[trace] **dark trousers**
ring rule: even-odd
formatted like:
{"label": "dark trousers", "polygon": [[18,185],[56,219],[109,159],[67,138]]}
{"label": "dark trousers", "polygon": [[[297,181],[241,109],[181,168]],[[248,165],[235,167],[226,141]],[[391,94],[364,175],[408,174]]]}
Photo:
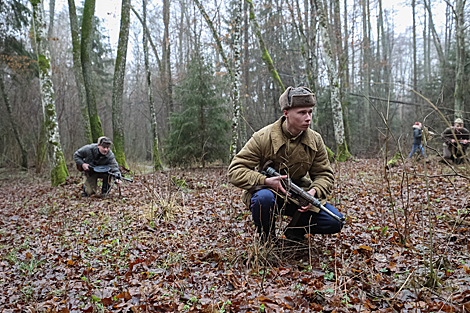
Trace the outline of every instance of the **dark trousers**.
{"label": "dark trousers", "polygon": [[[268,236],[273,235],[275,230],[274,225],[274,220],[276,215],[281,214],[289,216],[293,216],[300,207],[292,203],[287,203],[284,207],[284,200],[276,196],[270,189],[263,189],[254,193],[251,199],[250,210],[251,210],[253,219],[259,233]],[[343,226],[341,223],[334,219],[326,213],[322,211],[318,213],[308,211],[300,213],[297,223],[290,232],[295,237],[302,238],[306,233],[315,234],[332,234],[340,232]],[[341,213],[329,203],[326,203],[325,207],[338,216],[343,217]],[[283,212],[279,211],[283,208]]]}
{"label": "dark trousers", "polygon": [[88,195],[92,195],[93,194],[98,193],[98,189],[97,182],[98,178],[102,178],[103,180],[103,184],[101,190],[101,194],[106,194],[108,190],[109,186],[109,174],[107,173],[102,173],[90,172],[86,174],[85,181],[85,191]]}
{"label": "dark trousers", "polygon": [[458,146],[456,145],[450,145],[449,148],[452,154],[451,156],[451,160],[456,164],[461,164],[465,163],[466,151],[466,146],[462,144],[462,146],[461,144],[462,150],[458,149]]}

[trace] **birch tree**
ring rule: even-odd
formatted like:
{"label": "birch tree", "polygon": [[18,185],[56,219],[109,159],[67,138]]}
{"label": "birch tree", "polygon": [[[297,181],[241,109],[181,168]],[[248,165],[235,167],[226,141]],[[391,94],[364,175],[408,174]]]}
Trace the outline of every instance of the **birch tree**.
{"label": "birch tree", "polygon": [[[163,167],[160,156],[159,149],[157,121],[156,117],[155,108],[153,100],[153,94],[151,80],[151,75],[149,63],[148,42],[148,33],[144,28],[143,35],[143,44],[144,58],[146,77],[148,92],[149,107],[151,116],[151,120],[152,140],[153,144],[152,151],[152,157],[154,170],[158,171],[163,169]],[[142,11],[143,19],[143,24],[146,25],[147,9],[147,0],[143,0],[143,13]]]}
{"label": "birch tree", "polygon": [[319,25],[322,38],[324,54],[325,58],[330,86],[332,111],[333,115],[333,121],[338,160],[342,161],[351,156],[348,150],[347,144],[344,138],[344,129],[342,109],[341,105],[338,75],[329,37],[327,19],[324,12],[322,0],[315,0],[315,5],[317,14],[319,21]]}
{"label": "birch tree", "polygon": [[242,109],[240,101],[240,94],[241,78],[240,67],[241,45],[240,39],[241,25],[241,11],[242,13],[241,4],[241,0],[236,0],[236,15],[234,37],[234,72],[225,53],[220,40],[220,36],[206,12],[203,6],[199,0],[194,0],[201,14],[204,18],[211,32],[218,49],[220,57],[221,57],[227,70],[232,86],[232,100],[233,104],[232,109],[232,129],[230,149],[230,155],[229,153],[230,160],[235,156],[238,151],[237,149],[245,143],[239,138],[244,138],[241,124]]}
{"label": "birch tree", "polygon": [[128,168],[125,158],[125,153],[124,149],[125,145],[125,141],[123,125],[122,106],[123,91],[125,74],[127,50],[129,33],[131,0],[122,0],[120,30],[118,43],[118,47],[115,66],[113,84],[112,107],[113,139],[113,148],[116,159],[119,165]]}
{"label": "birch tree", "polygon": [[233,95],[233,105],[232,128],[232,135],[229,159],[232,160],[238,151],[238,147],[240,146],[240,129],[241,119],[240,121],[241,113],[240,97],[241,75],[240,71],[241,65],[241,26],[242,0],[236,0],[235,24],[234,37],[234,42],[233,46],[234,50],[234,72]]}
{"label": "birch tree", "polygon": [[77,15],[76,13],[75,0],[68,0],[69,14],[71,32],[72,42],[73,70],[78,93],[79,105],[80,110],[82,117],[82,130],[84,141],[88,144],[92,143],[93,140],[90,123],[90,116],[88,111],[87,98],[84,79],[83,74],[80,50],[80,39]]}
{"label": "birch tree", "polygon": [[50,52],[47,43],[47,32],[43,2],[39,0],[30,0],[33,8],[33,26],[38,56],[39,78],[42,104],[44,120],[44,124],[46,129],[46,136],[48,144],[48,155],[51,177],[51,185],[56,186],[64,182],[69,173],[65,164],[65,161],[60,142],[60,137],[55,104],[55,97],[53,88]]}
{"label": "birch tree", "polygon": [[98,115],[95,92],[93,86],[93,77],[92,66],[90,58],[90,54],[92,49],[92,43],[91,36],[93,27],[92,22],[94,16],[95,6],[95,0],[85,0],[82,20],[81,41],[81,58],[86,94],[92,137],[93,141],[96,143],[99,137],[103,136],[103,133],[100,119]]}

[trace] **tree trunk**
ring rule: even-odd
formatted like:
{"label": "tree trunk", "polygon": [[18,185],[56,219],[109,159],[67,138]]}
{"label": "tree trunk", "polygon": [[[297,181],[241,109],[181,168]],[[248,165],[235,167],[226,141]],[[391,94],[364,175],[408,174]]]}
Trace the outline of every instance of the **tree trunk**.
{"label": "tree trunk", "polygon": [[119,36],[118,47],[115,66],[113,84],[112,107],[113,139],[113,148],[116,160],[118,164],[126,168],[128,168],[125,158],[125,139],[123,126],[122,103],[124,83],[127,51],[130,21],[130,12],[131,0],[122,0],[121,17],[120,31]]}
{"label": "tree trunk", "polygon": [[44,116],[44,122],[48,144],[48,156],[51,173],[51,185],[54,186],[64,183],[66,178],[69,174],[65,162],[64,156],[61,147],[59,129],[57,119],[55,104],[55,96],[53,88],[52,73],[50,58],[50,52],[47,46],[47,37],[45,17],[43,3],[37,0],[32,0],[31,2],[33,9],[33,19],[35,39],[37,46],[38,57],[39,77],[42,104]]}
{"label": "tree trunk", "polygon": [[[143,44],[144,58],[146,77],[148,92],[149,107],[151,116],[151,124],[153,144],[152,153],[153,166],[155,171],[163,170],[163,167],[160,156],[159,148],[158,135],[158,131],[156,113],[153,100],[153,96],[151,80],[151,74],[149,64],[148,41],[148,33],[144,26],[143,37]],[[147,0],[143,0],[143,25],[146,25],[147,5]]]}
{"label": "tree trunk", "polygon": [[19,146],[21,153],[22,158],[21,163],[21,169],[23,170],[27,170],[28,168],[28,158],[27,151],[25,148],[24,144],[19,135],[18,126],[18,125],[13,117],[12,112],[12,110],[8,95],[5,89],[3,78],[3,75],[0,74],[0,91],[2,95],[3,101],[4,102],[7,109],[8,119],[9,120],[16,140]]}
{"label": "tree trunk", "polygon": [[[241,116],[243,119],[239,128],[240,130],[239,140],[242,147],[247,142],[247,133],[246,128],[247,122],[245,118],[244,109],[245,108],[249,107],[248,96],[248,92],[250,83],[249,68],[249,37],[248,28],[249,24],[248,17],[248,6],[245,0],[243,7],[244,25],[244,56],[243,60],[244,68],[243,72],[245,85],[243,89],[244,93],[240,90],[241,95],[240,102]],[[241,98],[245,99],[244,104],[242,102]]]}
{"label": "tree trunk", "polygon": [[[449,2],[445,2],[447,3],[446,8],[446,22],[445,35],[444,48],[444,52],[446,60],[448,59],[451,45],[452,43],[452,26],[454,21],[453,8]],[[430,8],[431,2],[430,4],[429,2],[429,10]]]}
{"label": "tree trunk", "polygon": [[[417,93],[416,95],[417,89],[417,57],[416,36],[416,4],[416,0],[412,0],[412,17],[413,21],[412,25],[413,41],[412,39],[413,48],[412,46],[413,52],[413,90],[414,88],[413,97],[413,102],[417,103]],[[416,109],[416,115],[418,118],[419,114],[419,106],[417,106]]]}
{"label": "tree trunk", "polygon": [[99,137],[103,136],[103,133],[100,119],[98,115],[96,100],[93,85],[93,79],[92,66],[89,53],[90,54],[92,50],[92,41],[91,36],[93,28],[92,21],[94,16],[95,6],[95,0],[85,0],[83,14],[81,36],[81,57],[83,74],[85,86],[91,130],[92,134],[92,138],[95,143]]}
{"label": "tree trunk", "polygon": [[338,75],[334,59],[328,32],[327,20],[323,8],[322,0],[315,0],[316,9],[319,20],[319,25],[321,33],[325,58],[325,62],[327,66],[328,77],[330,82],[331,102],[333,118],[333,123],[335,134],[335,139],[337,147],[337,156],[338,160],[342,161],[351,156],[348,150],[347,144],[344,138],[344,129],[342,109],[341,105]]}
{"label": "tree trunk", "polygon": [[55,8],[55,0],[49,0],[49,19],[48,36],[48,40],[50,41],[52,39],[54,22]]}
{"label": "tree trunk", "polygon": [[440,40],[436,31],[434,25],[432,17],[432,13],[430,3],[428,3],[428,0],[424,0],[424,4],[427,9],[429,16],[429,25],[430,25],[433,37],[433,41],[437,52],[438,54],[441,66],[441,69],[445,67],[447,62],[446,58],[442,49],[442,46]]}
{"label": "tree trunk", "polygon": [[172,77],[171,73],[170,50],[169,25],[170,9],[170,0],[163,0],[163,17],[164,27],[163,50],[163,69],[164,73],[162,73],[162,77],[164,85],[166,85],[165,100],[168,106],[170,112],[174,112],[173,102],[172,95]]}
{"label": "tree trunk", "polygon": [[[364,106],[363,115],[363,133],[369,133],[370,129],[370,106],[369,102],[370,90],[370,44],[368,26],[368,10],[367,1],[363,0],[362,3],[363,13],[363,45],[363,80],[364,86],[363,90],[364,96],[363,108]],[[363,136],[364,140],[364,146],[369,147],[370,143],[370,136]]]}
{"label": "tree trunk", "polygon": [[241,63],[241,28],[242,20],[241,22],[242,6],[242,0],[237,0],[235,5],[236,5],[234,32],[234,41],[233,45],[234,55],[234,71],[233,96],[233,105],[232,128],[232,137],[229,157],[231,161],[237,153],[240,146],[240,125],[242,122],[240,118],[241,116],[240,94],[241,78],[241,73],[240,69]]}
{"label": "tree trunk", "polygon": [[[342,56],[343,77],[342,82],[343,95],[342,98],[342,105],[344,116],[344,122],[345,136],[346,142],[350,143],[351,141],[349,118],[349,96],[350,88],[349,65],[349,36],[348,25],[347,0],[344,0],[344,44]],[[339,37],[338,40],[342,40]]]}
{"label": "tree trunk", "polygon": [[262,37],[260,29],[255,15],[254,8],[252,0],[244,0],[249,4],[250,14],[250,21],[252,28],[252,30],[256,36],[259,44],[262,57],[263,60],[267,66],[273,78],[275,83],[279,88],[281,94],[286,90],[276,70],[272,60],[267,49],[264,41]]}
{"label": "tree trunk", "polygon": [[456,63],[457,61],[456,69],[457,71],[455,83],[454,98],[454,112],[455,118],[462,118],[464,109],[464,98],[465,94],[464,89],[465,84],[464,79],[464,69],[466,61],[465,42],[465,29],[464,12],[464,8],[466,0],[456,0],[455,13],[455,17],[456,21],[455,26],[456,48]]}
{"label": "tree trunk", "polygon": [[76,9],[74,0],[68,0],[69,10],[69,15],[72,39],[73,70],[78,93],[79,105],[83,120],[82,125],[83,129],[82,129],[84,141],[88,144],[92,144],[93,140],[90,123],[90,116],[88,110],[87,99],[84,79],[83,75],[81,58],[80,51],[80,39],[79,32],[78,21],[76,13]]}
{"label": "tree trunk", "polygon": [[[318,82],[318,59],[317,54],[318,56],[317,49],[317,16],[314,3],[312,2],[315,0],[304,0],[306,1],[310,1],[310,10],[311,8],[310,17],[310,27],[309,36],[310,40],[309,47],[310,47],[309,54],[309,60],[312,71],[312,79],[313,83],[311,87],[312,87],[312,91],[316,94],[317,98],[319,97]],[[316,129],[318,125],[318,119],[317,106],[313,106],[312,121],[311,125],[312,129]]]}
{"label": "tree trunk", "polygon": [[378,0],[379,4],[379,24],[381,36],[382,56],[382,60],[379,60],[382,65],[381,66],[383,69],[384,94],[385,98],[388,98],[389,91],[391,87],[390,86],[390,67],[388,63],[388,53],[386,41],[387,40],[385,34],[383,18],[382,1],[383,0]]}
{"label": "tree trunk", "polygon": [[423,66],[424,72],[423,70],[425,84],[429,82],[429,68],[426,66],[428,65],[427,58],[427,53],[428,49],[427,42],[428,44],[427,35],[427,17],[426,10],[424,10],[424,14],[423,33],[423,57],[424,63],[423,61]]}

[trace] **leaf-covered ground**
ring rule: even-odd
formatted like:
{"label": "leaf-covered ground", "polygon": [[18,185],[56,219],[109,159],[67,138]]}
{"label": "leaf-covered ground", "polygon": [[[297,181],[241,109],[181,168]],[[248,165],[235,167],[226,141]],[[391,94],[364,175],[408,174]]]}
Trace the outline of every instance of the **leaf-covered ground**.
{"label": "leaf-covered ground", "polygon": [[[56,189],[31,176],[12,175],[3,168],[0,174],[0,308],[5,312],[265,312],[374,312],[469,312],[470,305],[469,181],[434,160],[428,163],[426,171],[422,163],[409,163],[385,171],[381,160],[358,160],[334,165],[336,176],[335,190],[330,201],[347,216],[347,223],[340,235],[317,235],[308,237],[302,245],[293,246],[281,238],[269,246],[261,246],[254,235],[251,216],[240,201],[241,191],[227,183],[226,169],[203,169],[136,175],[132,184],[124,184],[121,197],[115,188],[109,198],[80,198],[82,181],[78,174]],[[465,169],[461,168],[457,172],[466,177]],[[289,221],[285,219],[277,222],[284,225]]]}

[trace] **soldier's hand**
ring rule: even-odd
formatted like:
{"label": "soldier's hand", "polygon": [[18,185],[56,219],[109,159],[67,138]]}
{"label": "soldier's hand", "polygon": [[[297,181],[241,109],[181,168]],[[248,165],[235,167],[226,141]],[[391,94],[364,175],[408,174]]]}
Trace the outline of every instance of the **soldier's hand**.
{"label": "soldier's hand", "polygon": [[88,171],[89,169],[89,164],[85,163],[83,165],[82,163],[82,168],[84,171]]}
{"label": "soldier's hand", "polygon": [[[313,206],[312,204],[308,204],[307,206],[302,207],[298,209],[298,211],[303,212],[305,212],[312,208]],[[313,187],[312,189],[307,192],[314,197],[316,193],[316,191]]]}
{"label": "soldier's hand", "polygon": [[286,192],[284,188],[281,183],[282,180],[287,178],[287,175],[281,175],[283,176],[270,177],[265,179],[265,185],[266,185],[273,189],[277,191],[281,191],[282,193],[286,194]]}
{"label": "soldier's hand", "polygon": [[121,185],[122,184],[122,180],[118,179],[117,178],[115,182],[117,183],[115,184]]}

